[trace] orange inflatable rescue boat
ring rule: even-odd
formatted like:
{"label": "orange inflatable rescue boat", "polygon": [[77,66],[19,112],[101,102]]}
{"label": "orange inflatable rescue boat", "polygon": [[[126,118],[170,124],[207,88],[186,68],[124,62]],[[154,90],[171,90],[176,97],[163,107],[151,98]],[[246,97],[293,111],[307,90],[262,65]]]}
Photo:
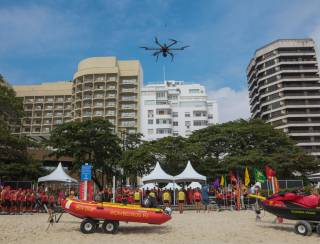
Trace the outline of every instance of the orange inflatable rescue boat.
{"label": "orange inflatable rescue boat", "polygon": [[99,226],[101,221],[103,231],[109,233],[117,233],[119,225],[119,221],[128,222],[136,222],[153,224],[157,224],[159,225],[164,223],[171,219],[171,209],[165,209],[165,210],[158,208],[145,208],[138,205],[127,205],[115,203],[103,202],[92,202],[74,199],[67,199],[62,201],[62,207],[64,211],[76,217],[83,219],[79,229],[85,234],[89,233],[93,233]]}

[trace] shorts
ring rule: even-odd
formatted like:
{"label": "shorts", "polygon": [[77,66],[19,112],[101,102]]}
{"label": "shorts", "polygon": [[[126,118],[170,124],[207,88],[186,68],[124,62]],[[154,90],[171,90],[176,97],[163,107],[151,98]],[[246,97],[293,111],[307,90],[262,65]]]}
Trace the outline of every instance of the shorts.
{"label": "shorts", "polygon": [[166,203],[169,203],[169,200],[165,200],[162,202]]}
{"label": "shorts", "polygon": [[49,203],[49,207],[50,209],[54,209],[55,207],[55,203],[51,202],[53,203]]}
{"label": "shorts", "polygon": [[195,202],[198,202],[196,203],[200,202],[200,199],[195,199]]}
{"label": "shorts", "polygon": [[184,200],[179,200],[179,203],[184,203]]}

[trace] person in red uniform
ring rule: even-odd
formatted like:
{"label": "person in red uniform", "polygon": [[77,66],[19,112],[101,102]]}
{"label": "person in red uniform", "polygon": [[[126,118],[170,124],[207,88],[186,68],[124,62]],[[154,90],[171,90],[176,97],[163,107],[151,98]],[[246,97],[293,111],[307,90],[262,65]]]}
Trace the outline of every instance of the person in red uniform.
{"label": "person in red uniform", "polygon": [[195,200],[196,213],[200,213],[200,206],[201,198],[201,194],[198,188],[197,189],[194,193],[193,196],[194,202]]}
{"label": "person in red uniform", "polygon": [[6,212],[10,212],[11,203],[10,199],[11,201],[10,196],[10,186],[6,187],[4,194],[4,197]]}
{"label": "person in red uniform", "polygon": [[41,199],[41,204],[43,208],[44,210],[46,205],[47,207],[48,205],[48,195],[44,192],[42,192]]}
{"label": "person in red uniform", "polygon": [[34,191],[32,191],[29,197],[30,202],[31,206],[30,205],[30,210],[33,211],[35,210],[36,200],[36,196]]}

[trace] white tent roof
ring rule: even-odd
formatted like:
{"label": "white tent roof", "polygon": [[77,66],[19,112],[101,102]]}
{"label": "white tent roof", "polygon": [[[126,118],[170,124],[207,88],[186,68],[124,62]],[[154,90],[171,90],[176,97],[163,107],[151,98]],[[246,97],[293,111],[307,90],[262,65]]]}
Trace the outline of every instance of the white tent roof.
{"label": "white tent roof", "polygon": [[70,182],[68,183],[74,182],[78,182],[77,180],[73,178],[66,174],[60,162],[56,169],[53,172],[46,176],[38,178],[38,182]]}
{"label": "white tent roof", "polygon": [[202,187],[202,185],[198,182],[190,182],[192,183],[188,185],[187,188],[196,189],[197,188],[201,189]]}
{"label": "white tent roof", "polygon": [[142,180],[143,183],[156,182],[169,182],[173,181],[173,176],[170,175],[164,172],[159,163],[160,162],[157,162],[155,167],[152,172],[148,175],[143,177]]}
{"label": "white tent roof", "polygon": [[175,183],[170,183],[172,182],[168,183],[165,187],[161,188],[164,190],[166,189],[169,190],[173,190],[173,188],[176,189],[181,190],[179,189],[183,188]]}
{"label": "white tent roof", "polygon": [[176,176],[174,176],[174,181],[177,182],[182,182],[199,181],[206,181],[206,177],[202,175],[195,171],[190,162],[189,160],[188,163],[186,167],[182,173]]}
{"label": "white tent roof", "polygon": [[318,181],[320,181],[320,173],[314,173],[316,174],[312,174],[308,176],[308,179]]}
{"label": "white tent roof", "polygon": [[153,183],[148,183],[146,184],[141,187],[139,188],[141,189],[146,190],[148,190],[146,189],[151,190],[155,188],[158,189],[158,187]]}

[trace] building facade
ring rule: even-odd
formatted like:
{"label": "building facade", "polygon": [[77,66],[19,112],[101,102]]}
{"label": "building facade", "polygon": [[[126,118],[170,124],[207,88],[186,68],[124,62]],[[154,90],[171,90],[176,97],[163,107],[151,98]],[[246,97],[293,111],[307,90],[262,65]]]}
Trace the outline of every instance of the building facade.
{"label": "building facade", "polygon": [[315,44],[312,39],[287,39],[283,40],[277,40],[259,49],[257,49],[247,68],[247,77],[252,118],[260,118],[271,124],[277,129],[281,129],[297,142],[297,144],[313,155],[320,156],[320,87],[319,72],[316,54]]}
{"label": "building facade", "polygon": [[210,125],[218,122],[218,116],[217,103],[214,101],[208,100],[205,89],[204,87],[198,84],[185,84],[181,81],[166,81],[162,84],[152,84],[144,86],[141,91],[141,132],[146,140],[154,140],[168,136],[180,136],[187,137],[195,130],[204,128]]}
{"label": "building facade", "polygon": [[63,123],[71,121],[82,121],[95,118],[102,118],[108,120],[114,125],[117,132],[123,131],[127,133],[134,133],[139,131],[140,88],[143,82],[143,73],[139,61],[135,60],[123,61],[119,61],[114,57],[96,57],[86,59],[80,62],[72,81],[45,83],[37,85],[17,86],[13,87],[17,94],[17,96],[22,98],[26,115],[23,119],[21,129],[15,133],[27,135],[37,140],[48,139],[51,130],[56,126]]}

